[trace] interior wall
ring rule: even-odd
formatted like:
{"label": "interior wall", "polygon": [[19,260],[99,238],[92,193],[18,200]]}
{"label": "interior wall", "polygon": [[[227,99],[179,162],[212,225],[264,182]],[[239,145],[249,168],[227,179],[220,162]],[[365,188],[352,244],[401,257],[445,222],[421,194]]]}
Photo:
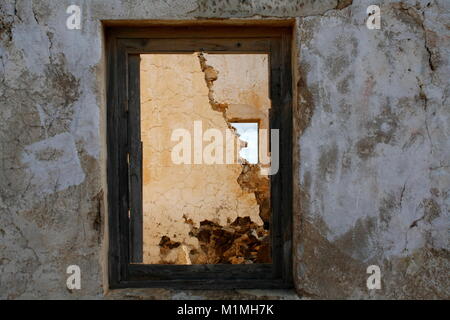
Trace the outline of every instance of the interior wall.
{"label": "interior wall", "polygon": [[[210,103],[210,96],[224,104],[232,103],[246,106],[248,119],[257,119],[262,116],[267,118],[269,105],[267,96],[268,68],[266,55],[227,55],[221,54],[207,55],[205,63],[216,66],[203,71],[198,53],[188,54],[151,54],[141,55],[141,138],[143,142],[143,200],[144,222],[144,263],[184,264],[217,263],[220,257],[219,248],[236,237],[234,224],[237,218],[249,218],[248,225],[255,224],[251,229],[260,233],[261,241],[269,234],[264,228],[259,206],[254,193],[242,187],[238,182],[244,168],[237,160],[240,143],[236,134],[222,113],[213,109]],[[207,164],[205,159],[199,164],[194,164],[195,122],[200,124],[198,128],[202,145],[200,151],[203,155],[215,141],[205,141],[203,135],[210,129],[218,130],[224,139],[220,148],[222,163]],[[213,222],[221,231],[222,244],[217,244],[208,239],[207,243],[199,242],[205,238],[205,232],[212,236],[201,223]],[[219,262],[236,263],[252,262],[227,244],[223,249],[223,255],[227,257]],[[176,163],[172,155],[177,146],[186,139],[189,144],[189,163]],[[188,136],[172,141],[172,134],[179,129],[187,130]],[[208,89],[206,78],[214,72],[214,89]],[[232,163],[226,163],[228,144],[232,150]],[[269,181],[268,177],[258,177],[265,185],[268,191]],[[253,236],[250,229],[245,235],[245,239]],[[245,240],[236,238],[236,245]],[[236,115],[245,120],[245,116]],[[246,97],[251,95],[251,101]]]}

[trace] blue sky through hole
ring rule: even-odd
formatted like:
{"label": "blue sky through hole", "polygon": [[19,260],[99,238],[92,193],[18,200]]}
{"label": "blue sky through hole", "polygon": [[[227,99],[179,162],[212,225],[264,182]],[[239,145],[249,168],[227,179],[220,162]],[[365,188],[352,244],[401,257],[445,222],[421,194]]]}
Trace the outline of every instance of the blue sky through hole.
{"label": "blue sky through hole", "polygon": [[232,122],[231,125],[236,129],[238,134],[240,135],[240,139],[247,142],[247,147],[240,150],[240,156],[245,159],[252,164],[258,164],[258,124],[254,123]]}

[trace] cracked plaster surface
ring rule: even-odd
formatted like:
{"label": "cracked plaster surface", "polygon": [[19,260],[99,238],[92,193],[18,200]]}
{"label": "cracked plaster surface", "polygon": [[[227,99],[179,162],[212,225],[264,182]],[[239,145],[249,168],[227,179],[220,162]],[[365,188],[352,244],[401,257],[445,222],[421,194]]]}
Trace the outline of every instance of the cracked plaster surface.
{"label": "cracked plaster surface", "polygon": [[[213,5],[207,1],[174,1],[142,2],[117,0],[79,1],[83,14],[81,31],[70,31],[65,28],[66,12],[59,1],[7,1],[0,2],[0,149],[0,298],[102,298],[107,285],[105,278],[105,244],[102,231],[105,221],[100,196],[105,187],[104,123],[105,119],[104,66],[101,20],[140,19],[194,20],[199,18],[240,19],[294,19],[295,106],[294,111],[294,279],[298,295],[316,298],[449,298],[448,279],[449,262],[448,247],[450,170],[449,107],[450,8],[448,0],[380,1],[382,30],[369,30],[365,27],[366,9],[371,1],[224,1]],[[41,161],[57,161],[68,154],[73,155],[68,163],[74,179],[63,185],[65,189],[46,194],[48,179],[40,181],[33,172],[46,166]],[[158,290],[115,292],[115,297],[149,298],[214,297],[257,298],[261,296],[235,292],[222,293]],[[54,152],[42,151],[34,169],[25,160],[28,149],[56,140],[59,134],[73,142]],[[65,268],[71,264],[79,264],[83,273],[82,290],[70,292],[65,287]],[[381,265],[383,290],[369,293],[365,287],[366,267],[370,264]]]}

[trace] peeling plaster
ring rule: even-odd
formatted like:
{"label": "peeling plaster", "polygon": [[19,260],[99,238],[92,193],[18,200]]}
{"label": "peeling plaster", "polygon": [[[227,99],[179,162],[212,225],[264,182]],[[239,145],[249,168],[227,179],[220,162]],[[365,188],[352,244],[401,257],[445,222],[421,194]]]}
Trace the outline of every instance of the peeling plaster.
{"label": "peeling plaster", "polygon": [[[0,297],[5,298],[209,298],[261,298],[261,293],[153,290],[117,290],[104,297],[104,241],[99,245],[98,216],[99,190],[106,190],[104,152],[105,86],[101,20],[170,20],[198,22],[199,18],[214,19],[233,24],[232,18],[251,23],[272,20],[295,19],[295,68],[297,100],[294,112],[295,165],[294,186],[294,272],[297,294],[311,298],[425,298],[449,298],[449,267],[448,238],[450,202],[449,90],[450,58],[450,2],[443,0],[379,1],[382,14],[382,28],[376,31],[365,28],[366,8],[373,3],[367,0],[355,1],[231,1],[211,3],[201,0],[158,2],[103,0],[82,3],[83,19],[81,32],[65,29],[66,10],[55,1],[6,1],[0,2],[0,149],[0,251]],[[69,292],[65,287],[65,268],[75,262],[85,273],[84,290]],[[365,287],[366,267],[370,264],[379,264],[383,275],[383,290],[369,293]],[[368,141],[368,148],[358,153],[358,141]],[[383,110],[390,110],[389,118],[384,117]]]}

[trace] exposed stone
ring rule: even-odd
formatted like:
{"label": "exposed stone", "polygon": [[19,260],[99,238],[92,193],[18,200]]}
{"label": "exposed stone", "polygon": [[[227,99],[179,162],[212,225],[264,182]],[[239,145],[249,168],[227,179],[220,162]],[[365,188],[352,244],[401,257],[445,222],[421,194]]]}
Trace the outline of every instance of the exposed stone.
{"label": "exposed stone", "polygon": [[[165,236],[163,236],[159,244],[160,250],[161,259],[160,264],[165,264],[167,260],[167,256],[171,251],[171,249],[178,248],[181,244],[180,242],[172,241],[169,237]],[[176,262],[182,263],[182,261],[178,261]],[[168,263],[172,263],[174,262],[170,262]]]}
{"label": "exposed stone", "polygon": [[257,164],[250,164],[243,160],[243,166],[242,171],[237,180],[239,184],[243,189],[245,191],[250,192],[254,192],[257,201],[259,206],[259,214],[261,218],[264,222],[267,230],[270,222],[271,213],[270,200],[270,186],[269,177],[261,174],[261,167]]}
{"label": "exposed stone", "polygon": [[220,226],[219,224],[205,220],[201,222],[199,228],[193,227],[190,233],[191,236],[196,237],[199,241],[201,250],[190,251],[192,263],[205,263],[209,264],[226,263],[236,264],[251,263],[270,263],[269,232],[251,221],[250,217],[239,217],[230,224],[226,226]]}
{"label": "exposed stone", "polygon": [[225,112],[228,106],[228,104],[224,102],[219,102],[215,100],[214,95],[213,86],[213,82],[218,79],[218,71],[211,66],[207,65],[206,59],[203,53],[199,53],[198,55],[201,68],[205,75],[205,79],[208,89],[208,97],[212,108],[216,111]]}

